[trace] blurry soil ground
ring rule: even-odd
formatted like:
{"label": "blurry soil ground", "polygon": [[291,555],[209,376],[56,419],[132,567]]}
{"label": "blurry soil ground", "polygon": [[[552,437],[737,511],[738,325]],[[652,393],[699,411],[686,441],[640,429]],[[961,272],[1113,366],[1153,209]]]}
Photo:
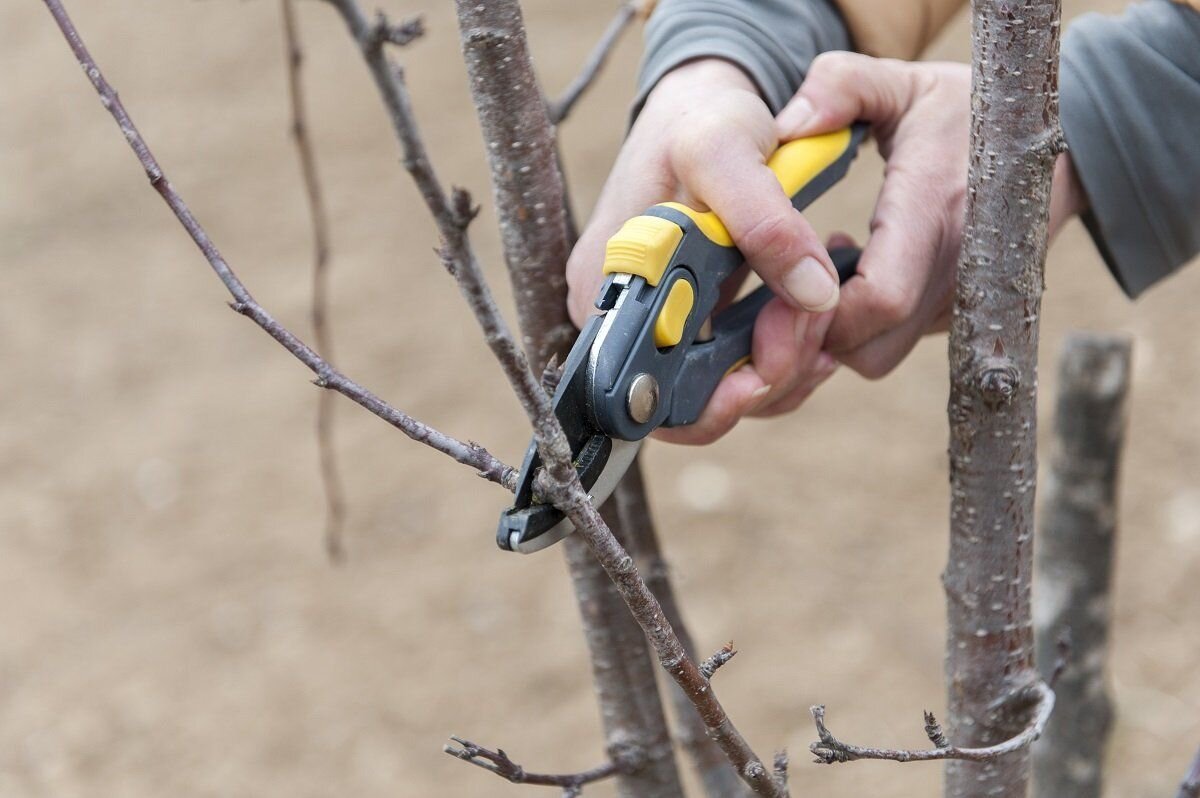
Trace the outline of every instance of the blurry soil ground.
{"label": "blurry soil ground", "polygon": [[[311,431],[316,395],[303,368],[227,307],[220,285],[152,191],[41,6],[31,0],[0,12],[0,532],[0,796],[503,796],[529,794],[439,753],[450,732],[501,745],[532,768],[573,770],[596,764],[603,752],[575,610],[558,552],[525,558],[497,553],[491,531],[505,494],[341,401],[337,434],[350,498],[349,564],[331,568],[319,541],[323,510]],[[733,637],[742,654],[719,675],[722,698],[759,751],[788,746],[798,795],[899,797],[937,794],[938,766],[864,763],[827,769],[806,763],[810,703],[826,702],[836,731],[852,741],[921,745],[921,710],[942,708],[943,598],[938,579],[946,551],[945,339],[931,339],[878,385],[843,372],[801,411],[780,421],[748,423],[717,445],[697,451],[649,445],[648,466],[657,513],[695,636],[707,650]],[[1168,796],[1200,739],[1200,480],[1198,268],[1174,278],[1134,305],[1124,300],[1077,224],[1052,249],[1044,309],[1043,396],[1053,397],[1058,344],[1069,328],[1126,330],[1138,338],[1130,442],[1124,477],[1113,668],[1119,719],[1112,746],[1110,796]],[[310,238],[288,126],[277,2],[111,0],[69,3],[93,49],[175,183],[263,304],[306,335]],[[433,238],[362,65],[329,7],[302,2],[315,130],[334,223],[334,313],[340,366],[403,409],[517,463],[528,433],[450,280],[432,257]],[[449,2],[388,2],[395,15],[426,11],[431,35],[402,54],[435,161],[446,179],[489,195]],[[633,35],[563,133],[572,183],[583,212],[592,203],[621,137],[639,48]],[[616,3],[528,2],[535,55],[551,89],[564,85]],[[844,187],[810,214],[818,227],[862,233],[881,169],[869,153]],[[495,285],[504,283],[488,210],[475,230]],[[940,57],[967,58],[967,25],[960,19],[935,50]]]}

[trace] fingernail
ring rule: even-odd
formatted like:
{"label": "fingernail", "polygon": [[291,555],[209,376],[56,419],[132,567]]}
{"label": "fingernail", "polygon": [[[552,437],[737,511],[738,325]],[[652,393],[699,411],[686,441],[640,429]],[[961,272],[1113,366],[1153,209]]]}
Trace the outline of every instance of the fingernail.
{"label": "fingernail", "polygon": [[792,135],[801,134],[814,115],[815,109],[807,97],[800,96],[787,105],[778,118],[777,123],[778,127],[785,133]]}
{"label": "fingernail", "polygon": [[784,289],[798,305],[811,312],[821,312],[832,308],[837,302],[839,290],[838,282],[829,269],[812,256],[807,256],[784,275],[782,281]]}
{"label": "fingernail", "polygon": [[751,395],[746,408],[745,412],[751,412],[760,405],[772,388],[771,384],[766,384],[755,390]]}

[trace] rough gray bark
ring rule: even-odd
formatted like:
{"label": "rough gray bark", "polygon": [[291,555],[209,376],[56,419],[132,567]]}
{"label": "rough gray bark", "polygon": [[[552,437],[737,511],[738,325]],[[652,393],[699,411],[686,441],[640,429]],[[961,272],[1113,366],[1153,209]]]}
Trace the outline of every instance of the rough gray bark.
{"label": "rough gray bark", "polygon": [[[558,161],[553,126],[532,65],[518,1],[483,3],[458,1],[456,5],[472,93],[486,145],[505,257],[515,296],[524,348],[535,373],[541,373],[552,356],[563,362],[576,334],[566,312],[565,264],[570,248],[566,218],[566,193]],[[677,797],[683,795],[647,642],[615,587],[580,536],[570,536],[564,544],[591,659],[595,686],[610,755],[626,764],[617,773],[618,793],[631,798]],[[606,517],[619,541],[623,536],[614,512]]]}
{"label": "rough gray bark", "polygon": [[513,284],[523,344],[535,373],[540,373],[554,353],[561,362],[577,334],[565,311],[566,282],[564,268],[570,249],[565,220],[566,195],[555,155],[554,129],[532,65],[519,4],[514,0],[483,3],[456,0],[463,50],[475,105],[483,132],[506,263]]}
{"label": "rough gray bark", "polygon": [[1034,600],[1036,647],[1044,678],[1050,678],[1056,648],[1063,633],[1069,634],[1070,662],[1055,684],[1059,706],[1033,753],[1034,789],[1036,798],[1100,798],[1103,760],[1113,712],[1104,676],[1110,619],[1110,586],[1116,534],[1118,475],[1126,421],[1126,400],[1130,378],[1131,342],[1125,335],[1075,334],[1066,340],[1062,354],[1051,463],[1045,478],[1034,574],[1038,585]]}
{"label": "rough gray bark", "polygon": [[[684,622],[669,576],[669,569],[660,547],[638,458],[616,488],[615,497],[620,521],[629,538],[629,546],[640,564],[647,586],[658,599],[684,648],[694,660],[698,652]],[[747,794],[745,786],[730,767],[727,758],[708,737],[705,728],[688,697],[678,685],[672,682],[668,688],[676,725],[675,734],[676,740],[692,761],[708,798],[736,798]]]}
{"label": "rough gray bark", "polygon": [[[1037,348],[1051,181],[1056,155],[1064,148],[1058,122],[1057,86],[1060,3],[1056,0],[975,0],[973,7],[972,123],[966,220],[949,345],[951,386],[949,404],[951,501],[949,559],[943,579],[948,605],[947,677],[950,742],[956,746],[986,747],[1021,734],[1038,697],[1031,610],[1032,555],[1036,456]],[[1026,748],[987,762],[953,761],[946,766],[945,794],[954,798],[977,796],[1020,798],[1026,795],[1029,767]]]}

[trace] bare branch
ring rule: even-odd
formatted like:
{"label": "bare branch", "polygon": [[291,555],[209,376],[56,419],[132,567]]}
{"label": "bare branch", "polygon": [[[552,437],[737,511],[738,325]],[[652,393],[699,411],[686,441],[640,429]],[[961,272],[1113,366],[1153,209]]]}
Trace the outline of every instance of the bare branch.
{"label": "bare branch", "polygon": [[1181,785],[1177,794],[1176,798],[1200,798],[1200,751],[1198,751],[1194,758],[1190,768]]}
{"label": "bare branch", "polygon": [[616,763],[609,762],[586,771],[568,774],[545,774],[528,772],[520,765],[512,761],[503,748],[493,751],[456,736],[450,738],[461,747],[446,744],[443,748],[444,753],[489,771],[514,784],[525,784],[563,787],[565,795],[579,795],[581,786],[612,776],[619,771]]}
{"label": "bare branch", "polygon": [[403,73],[385,54],[373,27],[356,0],[328,0],[339,12],[356,41],[373,75],[404,153],[404,163],[417,185],[437,225],[442,242],[438,252],[444,266],[455,279],[461,292],[484,333],[486,342],[496,357],[534,428],[546,467],[557,482],[564,484],[576,477],[570,459],[570,447],[553,414],[551,403],[500,314],[469,240],[467,228],[477,211],[467,190],[456,188],[448,195],[434,172],[418,128]]}
{"label": "bare branch", "polygon": [[408,18],[399,23],[391,23],[385,14],[381,11],[377,11],[376,19],[370,35],[372,47],[379,48],[386,44],[404,47],[425,34],[424,20],[420,15]]}
{"label": "bare branch", "polygon": [[715,741],[736,769],[739,775],[755,794],[775,798],[787,798],[787,787],[769,771],[729,718],[711,686],[693,659],[688,656],[659,603],[643,581],[632,558],[612,535],[576,479],[555,503],[568,516],[616,586],[653,647],[661,665],[688,697],[703,721],[709,737]]}
{"label": "bare branch", "polygon": [[699,667],[700,671],[706,678],[711,680],[712,677],[718,669],[730,661],[737,653],[732,641],[728,641],[722,648],[702,662]]}
{"label": "bare branch", "polygon": [[341,393],[415,440],[436,449],[477,470],[487,479],[507,487],[515,485],[515,470],[499,461],[480,445],[455,439],[411,417],[390,405],[334,368],[317,353],[272,317],[253,297],[228,264],[167,178],[110,84],[106,80],[90,54],[60,0],[43,0],[99,96],[102,104],[112,115],[144,169],[152,185],[168,205],[208,261],[211,267],[233,297],[231,308],[251,319],[278,343],[316,374],[315,384]]}
{"label": "bare branch", "polygon": [[817,763],[828,764],[866,759],[884,760],[901,762],[929,761],[955,759],[976,762],[988,762],[1028,747],[1041,736],[1054,708],[1055,699],[1053,691],[1042,681],[1027,688],[1025,699],[1034,703],[1034,713],[1028,726],[1016,736],[995,745],[978,748],[970,748],[948,745],[933,714],[925,712],[927,734],[937,747],[930,749],[907,750],[866,747],[849,744],[838,740],[827,728],[824,722],[825,710],[824,705],[814,706],[810,709],[820,740],[809,745]]}
{"label": "bare branch", "polygon": [[576,103],[589,88],[598,76],[618,42],[633,20],[641,14],[645,3],[631,2],[624,2],[597,42],[578,74],[565,89],[558,99],[548,102],[548,111],[551,122],[557,125],[566,119]]}
{"label": "bare branch", "polygon": [[[294,0],[281,0],[281,6],[287,64],[288,89],[291,108],[291,132],[296,148],[309,209],[313,239],[313,255],[311,321],[316,349],[327,358],[333,358],[332,334],[328,322],[328,266],[330,253],[328,220],[313,147],[308,131],[307,115],[302,83],[303,54]],[[322,483],[326,501],[325,546],[328,555],[333,562],[343,561],[345,555],[343,537],[345,503],[333,435],[334,414],[333,393],[322,391],[319,395],[315,429]]]}
{"label": "bare branch", "polygon": [[[615,492],[619,516],[633,551],[644,572],[647,587],[656,596],[688,655],[694,657],[696,649],[684,620],[670,577],[669,568],[661,549],[638,457],[618,485]],[[677,684],[672,683],[669,688],[676,723],[675,737],[694,765],[706,795],[710,798],[737,798],[746,794],[746,786],[728,765],[727,758],[708,736],[703,721],[695,711],[689,698]],[[782,776],[776,767],[776,776],[786,785],[786,769]]]}

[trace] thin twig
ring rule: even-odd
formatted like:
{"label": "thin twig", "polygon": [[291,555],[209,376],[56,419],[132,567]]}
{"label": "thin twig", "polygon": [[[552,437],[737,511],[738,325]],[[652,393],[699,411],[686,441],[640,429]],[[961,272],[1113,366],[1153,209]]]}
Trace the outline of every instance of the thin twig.
{"label": "thin twig", "polygon": [[106,80],[90,54],[60,0],[43,0],[99,96],[102,104],[113,116],[156,190],[168,205],[208,261],[213,270],[233,297],[231,308],[251,319],[278,343],[316,374],[315,384],[341,393],[415,440],[436,449],[477,470],[486,478],[513,491],[516,477],[515,470],[501,462],[480,445],[455,439],[411,417],[390,405],[334,368],[317,353],[272,317],[253,297],[231,268],[169,181],[123,106],[116,92]]}
{"label": "thin twig", "polygon": [[373,31],[388,24],[382,14],[373,26],[356,0],[327,0],[337,9],[359,46],[380,91],[404,155],[404,164],[414,180],[433,217],[441,238],[438,253],[444,266],[453,277],[483,332],[486,342],[501,366],[533,427],[546,468],[560,486],[576,479],[568,442],[554,415],[551,402],[500,314],[468,237],[467,228],[478,212],[468,192],[455,186],[448,196],[432,167],[412,109],[411,98],[401,70],[387,56],[380,39]]}
{"label": "thin twig", "polygon": [[556,100],[548,102],[548,113],[553,124],[557,125],[566,119],[577,102],[590,87],[598,76],[615,47],[630,24],[641,12],[643,4],[635,2],[623,2],[608,25],[577,75]]}
{"label": "thin twig", "polygon": [[884,760],[900,762],[928,761],[954,759],[976,762],[987,762],[1027,747],[1040,737],[1051,715],[1054,705],[1054,693],[1045,683],[1040,681],[1026,689],[1027,699],[1034,702],[1034,713],[1029,723],[1021,733],[996,745],[979,748],[967,748],[940,744],[945,741],[938,723],[931,713],[926,713],[926,732],[937,748],[915,750],[885,749],[852,745],[839,740],[824,726],[825,706],[812,706],[811,711],[820,740],[811,744],[810,748],[817,763],[828,764],[866,759]]}
{"label": "thin twig", "polygon": [[444,753],[489,771],[512,783],[563,787],[565,794],[579,795],[581,786],[613,776],[618,771],[617,763],[609,762],[582,772],[565,774],[545,774],[528,772],[520,765],[512,761],[503,748],[493,751],[456,736],[450,738],[461,747],[446,744],[443,748]]}
{"label": "thin twig", "polygon": [[1198,751],[1193,760],[1187,775],[1181,785],[1177,794],[1176,798],[1200,798],[1200,751]]}
{"label": "thin twig", "polygon": [[[311,321],[316,349],[328,359],[333,359],[332,333],[329,326],[328,271],[330,252],[328,219],[313,146],[308,130],[307,112],[302,83],[303,54],[294,0],[281,0],[281,5],[287,64],[288,91],[291,109],[291,134],[296,147],[309,211],[313,240]],[[345,503],[333,434],[334,416],[333,393],[323,391],[319,395],[315,428],[321,478],[326,501],[325,545],[328,556],[335,562],[343,561],[345,554],[343,535]]]}

